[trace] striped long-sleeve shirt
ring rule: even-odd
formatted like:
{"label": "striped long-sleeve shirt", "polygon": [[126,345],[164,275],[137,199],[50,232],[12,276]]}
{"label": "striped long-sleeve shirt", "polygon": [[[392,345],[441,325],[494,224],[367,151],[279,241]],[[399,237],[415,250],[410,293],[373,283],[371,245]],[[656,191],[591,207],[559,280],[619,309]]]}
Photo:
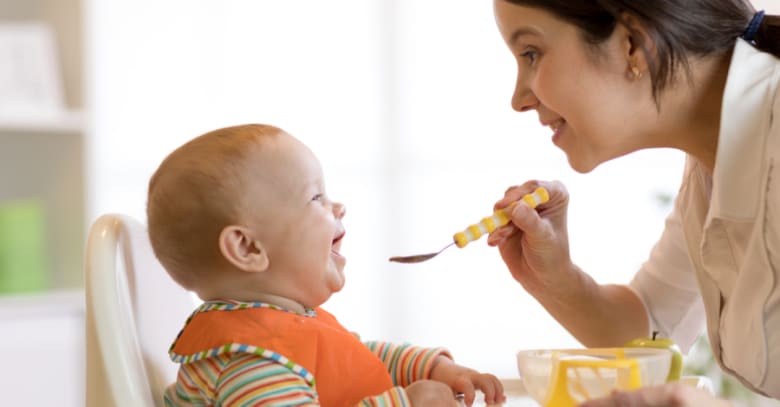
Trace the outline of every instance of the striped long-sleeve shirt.
{"label": "striped long-sleeve shirt", "polygon": [[[317,393],[301,376],[284,365],[273,360],[246,353],[227,353],[182,365],[178,374],[177,382],[167,388],[165,395],[166,406],[275,406],[319,406]],[[442,348],[427,349],[406,344],[399,345],[375,341],[365,343],[382,361],[390,374],[394,387],[381,394],[373,395],[362,400],[357,406],[411,406],[403,387],[415,381],[429,378],[434,359],[439,355],[450,355]]]}

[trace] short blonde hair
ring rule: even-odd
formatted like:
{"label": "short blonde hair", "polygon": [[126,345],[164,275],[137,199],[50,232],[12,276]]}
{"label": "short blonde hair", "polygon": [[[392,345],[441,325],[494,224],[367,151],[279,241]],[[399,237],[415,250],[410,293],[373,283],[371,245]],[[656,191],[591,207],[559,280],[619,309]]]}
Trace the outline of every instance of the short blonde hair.
{"label": "short blonde hair", "polygon": [[201,276],[207,269],[223,266],[225,262],[219,250],[218,239],[223,228],[239,221],[243,195],[247,181],[247,165],[250,154],[262,146],[263,142],[280,136],[284,131],[274,126],[258,124],[248,124],[218,129],[202,135],[182,145],[167,156],[150,179],[147,204],[147,219],[149,236],[154,253],[175,281],[187,289],[194,290]]}

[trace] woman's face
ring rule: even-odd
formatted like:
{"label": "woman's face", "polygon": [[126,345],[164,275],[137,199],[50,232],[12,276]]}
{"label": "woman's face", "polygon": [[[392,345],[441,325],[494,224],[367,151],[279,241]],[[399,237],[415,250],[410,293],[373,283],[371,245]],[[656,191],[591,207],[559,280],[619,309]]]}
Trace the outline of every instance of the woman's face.
{"label": "woman's face", "polygon": [[629,32],[620,24],[603,44],[593,45],[586,43],[577,27],[541,9],[517,5],[504,0],[494,0],[494,12],[499,31],[516,59],[518,72],[512,102],[513,109],[520,112],[536,110],[542,125],[550,127],[553,133],[552,142],[564,151],[572,168],[581,173],[589,172],[601,163],[644,147],[642,121],[655,109],[648,74],[638,79],[631,75],[631,58],[637,56]]}

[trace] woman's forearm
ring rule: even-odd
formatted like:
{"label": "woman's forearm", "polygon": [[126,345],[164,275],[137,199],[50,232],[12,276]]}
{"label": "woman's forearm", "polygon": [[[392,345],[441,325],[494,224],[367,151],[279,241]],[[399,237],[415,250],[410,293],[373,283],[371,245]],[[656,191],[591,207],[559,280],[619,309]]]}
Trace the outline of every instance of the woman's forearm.
{"label": "woman's forearm", "polygon": [[606,347],[623,346],[631,339],[647,336],[649,328],[645,307],[636,294],[625,285],[600,285],[580,269],[575,267],[566,283],[536,291],[531,293],[552,316],[586,347]]}

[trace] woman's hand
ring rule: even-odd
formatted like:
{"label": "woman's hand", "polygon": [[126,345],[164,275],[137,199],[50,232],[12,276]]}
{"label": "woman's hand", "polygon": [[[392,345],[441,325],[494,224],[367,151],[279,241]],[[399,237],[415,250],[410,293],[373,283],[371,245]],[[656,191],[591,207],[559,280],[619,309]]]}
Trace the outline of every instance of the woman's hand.
{"label": "woman's hand", "polygon": [[476,394],[476,390],[480,390],[484,395],[486,404],[496,404],[505,401],[503,386],[499,379],[491,374],[480,373],[474,370],[455,364],[452,360],[445,356],[439,355],[434,362],[430,377],[431,379],[448,385],[453,392],[457,394],[463,394],[463,399],[467,406],[471,406],[475,400]]}
{"label": "woman's hand", "polygon": [[[564,185],[559,182],[529,181],[521,185],[510,187],[505,193],[504,197],[495,204],[494,209],[503,209],[516,201],[520,201],[510,211],[511,222],[490,234],[487,244],[498,247],[501,255],[512,275],[529,292],[546,292],[548,288],[556,286],[566,279],[566,273],[574,268],[570,259],[567,226],[567,211],[569,195]],[[532,192],[539,186],[546,188],[550,197],[549,201],[533,209],[521,200],[523,196]]]}
{"label": "woman's hand", "polygon": [[649,387],[632,391],[616,391],[609,397],[583,403],[580,407],[728,407],[732,405],[726,401],[717,398],[707,391],[682,383],[676,382],[654,387]]}

